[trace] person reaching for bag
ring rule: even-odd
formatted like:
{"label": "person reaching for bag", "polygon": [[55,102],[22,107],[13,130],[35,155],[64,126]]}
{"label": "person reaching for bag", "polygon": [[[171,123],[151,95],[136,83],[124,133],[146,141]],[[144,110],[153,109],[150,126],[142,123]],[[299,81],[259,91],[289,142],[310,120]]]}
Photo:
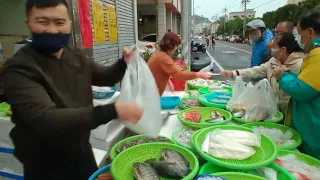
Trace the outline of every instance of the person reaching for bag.
{"label": "person reaching for bag", "polygon": [[283,91],[279,89],[279,86],[277,81],[273,75],[273,69],[276,67],[280,67],[283,65],[291,69],[292,72],[299,72],[303,61],[304,55],[303,51],[295,40],[294,34],[287,32],[281,33],[276,36],[273,46],[274,47],[271,51],[273,56],[269,61],[264,64],[250,68],[231,71],[228,70],[221,72],[221,75],[231,77],[241,76],[245,78],[262,78],[267,77],[273,91],[274,96],[277,103],[281,112],[285,115],[287,111],[290,98],[290,96]]}

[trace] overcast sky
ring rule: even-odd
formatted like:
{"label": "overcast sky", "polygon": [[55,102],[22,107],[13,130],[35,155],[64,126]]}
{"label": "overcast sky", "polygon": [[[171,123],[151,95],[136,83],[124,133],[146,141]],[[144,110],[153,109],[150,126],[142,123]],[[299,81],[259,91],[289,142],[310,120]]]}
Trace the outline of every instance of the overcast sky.
{"label": "overcast sky", "polygon": [[[222,9],[226,7],[227,5],[228,12],[243,11],[243,8],[241,4],[241,0],[194,0],[195,7],[200,6],[202,6],[197,8],[196,7],[195,13],[198,15],[202,15],[209,18],[212,21],[211,17],[216,15],[221,16],[223,15]],[[252,1],[247,4],[247,9],[250,9],[255,8],[256,12],[256,17],[262,17],[262,15],[266,12],[275,10],[280,7],[284,6],[287,2],[287,0],[249,0]]]}

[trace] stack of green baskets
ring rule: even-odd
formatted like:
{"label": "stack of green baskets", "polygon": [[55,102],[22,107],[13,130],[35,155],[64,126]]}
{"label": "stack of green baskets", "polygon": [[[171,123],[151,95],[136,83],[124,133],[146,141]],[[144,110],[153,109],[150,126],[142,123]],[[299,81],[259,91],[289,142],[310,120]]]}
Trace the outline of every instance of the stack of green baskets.
{"label": "stack of green baskets", "polygon": [[[110,155],[110,159],[112,160],[118,155],[117,150],[118,147],[127,142],[128,142],[141,138],[146,138],[149,136],[147,135],[135,135],[137,136],[132,136],[122,140],[117,143],[111,148]],[[169,143],[170,141],[173,145],[174,143],[174,141],[170,140],[172,139],[167,138]],[[166,137],[160,136],[158,136],[164,138]]]}
{"label": "stack of green baskets", "polygon": [[[283,114],[279,111],[277,111],[276,117],[274,119],[265,121],[258,121],[260,122],[273,123],[277,123],[281,121],[282,121],[283,117],[284,118]],[[240,118],[234,117],[232,118],[235,122],[236,121],[243,124],[246,123],[250,123]]]}
{"label": "stack of green baskets", "polygon": [[[122,152],[112,160],[111,171],[112,175],[115,180],[134,180],[133,164],[137,162],[143,162],[149,159],[154,159],[152,158],[160,159],[162,156],[162,152],[163,148],[173,150],[182,154],[186,159],[189,163],[189,167],[191,171],[187,176],[182,179],[184,180],[188,180],[192,179],[196,176],[199,169],[199,164],[198,160],[194,154],[190,151],[180,146],[174,144],[164,143],[149,143],[145,144],[141,144],[127,149]],[[161,180],[169,180],[169,178],[161,177]]]}
{"label": "stack of green baskets", "polygon": [[[197,128],[201,128],[219,125],[223,125],[228,123],[232,118],[232,117],[231,113],[225,110],[217,108],[211,107],[200,107],[196,108],[191,108],[181,111],[178,115],[179,120],[185,125],[191,127]],[[199,111],[201,115],[199,122],[191,122],[184,120],[183,115],[183,114],[188,111],[192,111],[194,110]],[[210,123],[206,123],[205,120],[211,119],[211,114],[213,110],[214,110],[218,111],[221,115],[225,117],[225,120],[222,122]]]}
{"label": "stack of green baskets", "polygon": [[287,146],[278,146],[278,149],[291,150],[296,148],[301,145],[302,141],[302,139],[298,132],[295,130],[289,127],[282,125],[274,123],[258,122],[254,122],[250,123],[244,124],[241,126],[249,128],[258,127],[262,126],[263,127],[270,129],[278,129],[282,131],[284,133],[287,131],[291,131],[293,135],[291,139],[291,140],[295,140],[295,143],[291,145]]}

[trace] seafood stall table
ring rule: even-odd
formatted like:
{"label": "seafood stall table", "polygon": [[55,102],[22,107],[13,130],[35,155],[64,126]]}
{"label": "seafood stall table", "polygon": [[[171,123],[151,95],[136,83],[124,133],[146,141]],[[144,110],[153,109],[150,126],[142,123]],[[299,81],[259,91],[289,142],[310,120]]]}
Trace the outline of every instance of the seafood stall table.
{"label": "seafood stall table", "polygon": [[[164,126],[163,126],[159,135],[164,136],[170,138],[172,138],[172,133],[173,135],[174,131],[183,126],[181,122],[179,120],[177,115],[181,110],[178,106],[174,109],[170,110],[162,110],[161,113],[163,116],[168,115],[168,117]],[[178,96],[181,98],[185,97],[186,95],[187,94],[183,91],[178,91],[173,93],[171,92],[165,92],[163,96]],[[242,125],[232,120],[226,125],[238,125],[236,126]]]}

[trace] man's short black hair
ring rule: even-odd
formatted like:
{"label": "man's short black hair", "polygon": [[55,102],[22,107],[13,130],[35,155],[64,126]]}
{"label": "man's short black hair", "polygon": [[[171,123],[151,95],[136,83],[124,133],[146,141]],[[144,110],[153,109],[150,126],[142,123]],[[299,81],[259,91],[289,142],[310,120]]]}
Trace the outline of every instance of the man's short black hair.
{"label": "man's short black hair", "polygon": [[27,0],[26,5],[26,15],[29,16],[31,12],[33,7],[38,8],[44,8],[55,7],[61,4],[65,6],[66,6],[66,7],[69,12],[69,7],[67,2],[65,1],[67,0]]}
{"label": "man's short black hair", "polygon": [[301,29],[304,30],[308,28],[312,28],[315,32],[316,34],[320,34],[320,10],[312,10],[302,15],[299,22]]}

